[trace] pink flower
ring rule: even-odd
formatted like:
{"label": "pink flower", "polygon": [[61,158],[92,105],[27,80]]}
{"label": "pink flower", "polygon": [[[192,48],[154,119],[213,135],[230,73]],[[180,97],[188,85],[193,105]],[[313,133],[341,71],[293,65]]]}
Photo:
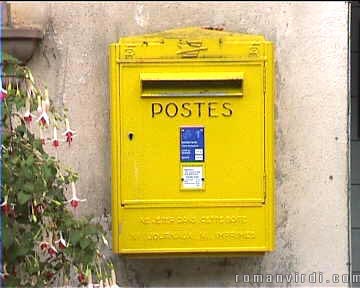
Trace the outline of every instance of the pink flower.
{"label": "pink flower", "polygon": [[54,273],[49,271],[46,273],[46,276],[49,281],[54,275]]}
{"label": "pink flower", "polygon": [[72,198],[64,203],[70,203],[70,204],[73,208],[77,208],[80,202],[84,202],[88,200],[84,199],[80,199],[77,197],[75,183],[73,182],[71,183],[72,189]]}
{"label": "pink flower", "polygon": [[28,86],[27,89],[27,95],[29,98],[35,96],[34,88],[31,82],[28,80],[27,85]]}
{"label": "pink flower", "polygon": [[37,112],[41,114],[43,112],[42,107],[42,101],[40,95],[38,95],[37,98],[38,103]]}
{"label": "pink flower", "polygon": [[3,203],[2,205],[1,203],[1,208],[5,215],[9,215],[11,210],[11,206],[7,203]]}
{"label": "pink flower", "polygon": [[64,238],[63,237],[61,231],[60,234],[60,239],[56,241],[55,240],[56,245],[57,243],[60,249],[64,249],[68,247],[68,245]]}
{"label": "pink flower", "polygon": [[31,123],[33,118],[32,117],[33,115],[29,112],[25,112],[24,117],[25,122],[28,124],[29,124]]}
{"label": "pink flower", "polygon": [[41,143],[44,145],[46,144],[46,140],[44,136],[43,129],[43,127],[41,126],[39,126],[39,135]]}
{"label": "pink flower", "polygon": [[79,204],[80,201],[74,199],[70,201],[70,203],[73,208],[77,208]]}
{"label": "pink flower", "polygon": [[45,250],[49,248],[48,247],[51,245],[47,242],[45,241],[42,241],[39,245],[39,246],[41,250]]}
{"label": "pink flower", "polygon": [[[62,249],[64,249],[68,246],[66,245],[67,243],[65,241],[65,239],[62,243],[61,241],[59,244],[59,248]],[[63,243],[64,242],[65,242],[65,244]]]}
{"label": "pink flower", "polygon": [[31,113],[30,108],[30,98],[28,97],[27,96],[25,108],[26,110],[24,114],[24,119],[26,123],[30,124],[32,122],[33,116]]}
{"label": "pink flower", "polygon": [[70,145],[73,139],[73,135],[75,135],[70,131],[69,131],[65,133],[66,138],[66,142],[70,143],[68,144]]}
{"label": "pink flower", "polygon": [[0,277],[4,280],[7,279],[10,274],[7,272],[7,264],[4,264],[3,267],[3,272],[0,273]]}
{"label": "pink flower", "polygon": [[[37,121],[44,126],[48,126],[50,122],[49,117],[47,113],[46,105],[47,105],[45,101],[42,101],[41,103],[42,107],[41,111],[43,111],[38,113],[42,113],[41,114],[38,119]],[[38,110],[39,112],[39,108],[38,106]]]}
{"label": "pink flower", "polygon": [[51,256],[53,256],[57,254],[58,253],[56,249],[53,245],[49,245],[51,246],[48,248],[48,254]]}
{"label": "pink flower", "polygon": [[2,101],[6,98],[7,94],[7,90],[3,88],[1,88],[0,95],[0,100]]}
{"label": "pink flower", "polygon": [[9,197],[5,196],[4,202],[0,204],[0,207],[4,214],[7,216],[12,213],[14,212],[14,204],[11,204],[7,202],[8,198]]}
{"label": "pink flower", "polygon": [[85,281],[85,276],[81,271],[78,275],[78,277],[77,277],[79,282],[82,283],[86,282]]}
{"label": "pink flower", "polygon": [[121,287],[117,285],[116,280],[116,275],[114,269],[112,269],[111,272],[111,279],[112,285],[111,283],[111,288],[119,288]]}
{"label": "pink flower", "polygon": [[47,113],[46,112],[42,112],[42,113],[39,117],[37,121],[43,126],[48,126],[50,121],[49,122],[49,117]]}
{"label": "pink flower", "polygon": [[45,210],[44,205],[40,203],[41,204],[36,205],[35,208],[36,213],[41,214],[43,214],[44,210]]}
{"label": "pink flower", "polygon": [[74,136],[76,132],[70,129],[70,127],[68,119],[65,119],[66,130],[65,131],[63,134],[65,137],[66,135],[66,142],[70,143],[68,144],[70,145],[73,140],[73,136]]}
{"label": "pink flower", "polygon": [[54,127],[53,134],[52,144],[56,149],[60,144],[60,143],[57,137],[57,129],[58,128]]}

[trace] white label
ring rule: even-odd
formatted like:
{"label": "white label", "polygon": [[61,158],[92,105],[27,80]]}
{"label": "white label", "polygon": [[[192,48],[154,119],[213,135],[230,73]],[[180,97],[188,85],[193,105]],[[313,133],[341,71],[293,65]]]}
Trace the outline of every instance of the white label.
{"label": "white label", "polygon": [[195,155],[195,160],[198,161],[202,161],[203,159],[203,155]]}
{"label": "white label", "polygon": [[194,154],[195,158],[195,161],[203,161],[203,149],[195,149],[194,151],[195,155]]}
{"label": "white label", "polygon": [[202,189],[203,187],[203,167],[199,166],[185,166],[187,167],[182,167],[182,187],[185,189]]}
{"label": "white label", "polygon": [[200,148],[193,150],[195,151],[195,155],[203,155],[203,149],[198,149]]}

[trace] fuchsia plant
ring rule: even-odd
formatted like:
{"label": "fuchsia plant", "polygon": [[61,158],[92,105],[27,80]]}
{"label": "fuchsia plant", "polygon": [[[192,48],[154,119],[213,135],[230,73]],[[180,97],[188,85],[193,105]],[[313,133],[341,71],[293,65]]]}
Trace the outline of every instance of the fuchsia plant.
{"label": "fuchsia plant", "polygon": [[[51,151],[56,152],[62,144],[72,145],[76,132],[72,130],[65,110],[60,112],[51,104],[47,89],[42,89],[34,79],[28,67],[20,66],[14,57],[6,57],[3,64],[3,74],[0,100],[3,106],[2,125],[3,137],[2,150],[2,198],[0,204],[2,218],[4,262],[1,276],[8,287],[52,286],[55,282],[59,286],[67,284],[72,271],[77,271],[76,281],[81,285],[87,284],[91,287],[93,279],[117,287],[112,264],[104,258],[101,251],[107,244],[102,227],[98,224],[93,224],[90,218],[75,218],[71,212],[87,199],[79,199],[75,184],[79,176],[70,169],[64,168]],[[67,199],[66,195],[70,193],[71,197]]]}

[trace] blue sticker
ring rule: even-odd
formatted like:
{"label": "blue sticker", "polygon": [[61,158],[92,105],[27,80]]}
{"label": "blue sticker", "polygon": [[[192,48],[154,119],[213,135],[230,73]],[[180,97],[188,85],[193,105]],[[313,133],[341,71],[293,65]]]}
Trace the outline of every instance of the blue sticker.
{"label": "blue sticker", "polygon": [[204,162],[204,127],[180,127],[180,156],[181,162]]}

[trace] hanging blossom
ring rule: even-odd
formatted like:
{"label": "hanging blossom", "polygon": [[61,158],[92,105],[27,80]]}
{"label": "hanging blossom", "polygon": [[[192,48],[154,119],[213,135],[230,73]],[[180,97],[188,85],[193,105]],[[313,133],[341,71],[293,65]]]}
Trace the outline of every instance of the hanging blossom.
{"label": "hanging blossom", "polygon": [[27,96],[30,97],[35,97],[35,89],[31,80],[27,79],[26,83],[27,85]]}
{"label": "hanging blossom", "polygon": [[92,279],[92,275],[91,270],[89,274],[88,272],[88,281],[87,288],[94,288],[93,282]]}
{"label": "hanging blossom", "polygon": [[75,184],[74,182],[71,183],[72,191],[72,198],[64,203],[70,203],[70,205],[74,208],[78,207],[78,206],[80,202],[84,202],[88,200],[84,199],[79,199],[77,196]]}
{"label": "hanging blossom", "polygon": [[48,94],[48,90],[46,89],[45,88],[44,95],[44,102],[43,100],[44,104],[45,110],[48,111],[50,107],[50,102]]}
{"label": "hanging blossom", "polygon": [[37,121],[42,125],[47,127],[47,125],[48,127],[50,122],[49,117],[49,115],[48,117],[46,106],[48,105],[44,102],[46,101],[41,101],[41,111],[42,111],[40,116],[39,117]]}
{"label": "hanging blossom", "polygon": [[20,95],[20,91],[19,86],[17,81],[16,86],[16,96],[19,97]]}
{"label": "hanging blossom", "polygon": [[53,129],[53,135],[52,144],[56,149],[60,144],[60,143],[57,137],[57,128],[55,125]]}
{"label": "hanging blossom", "polygon": [[8,203],[8,196],[6,195],[3,203],[0,204],[1,209],[5,215],[9,215],[12,211],[13,213],[14,205],[15,204],[12,204]]}
{"label": "hanging blossom", "polygon": [[7,94],[7,90],[2,87],[1,88],[0,97],[0,101],[2,101],[6,98]]}
{"label": "hanging blossom", "polygon": [[85,283],[85,276],[81,271],[78,275],[78,277],[77,277],[79,282],[82,284]]}
{"label": "hanging blossom", "polygon": [[31,123],[34,115],[32,113],[31,115],[30,106],[30,97],[28,96],[26,100],[25,108],[25,112],[23,117],[26,123],[29,124]]}
{"label": "hanging blossom", "polygon": [[57,254],[58,252],[56,248],[51,243],[47,241],[43,241],[41,242],[40,242],[39,246],[42,251],[47,251],[47,253],[51,256],[53,256]]}
{"label": "hanging blossom", "polygon": [[65,122],[66,129],[65,132],[63,134],[66,138],[66,142],[68,142],[69,146],[73,140],[73,136],[74,137],[76,132],[70,128],[69,121],[66,117]]}
{"label": "hanging blossom", "polygon": [[10,91],[12,87],[11,88],[11,83],[10,81],[8,85],[6,90],[5,88],[1,86],[0,97],[0,101],[3,101],[8,95],[8,91]]}
{"label": "hanging blossom", "polygon": [[50,271],[49,270],[46,274],[47,280],[51,280],[51,279],[54,275],[54,273]]}
{"label": "hanging blossom", "polygon": [[39,94],[37,97],[37,104],[38,104],[37,108],[37,112],[41,114],[43,112],[42,107],[42,102],[41,97]]}
{"label": "hanging blossom", "polygon": [[7,199],[9,197],[5,196],[5,199],[3,203],[1,204],[0,205],[1,208],[5,215],[8,215],[11,209],[10,205],[8,204]]}
{"label": "hanging blossom", "polygon": [[55,242],[56,245],[57,243],[60,249],[64,249],[68,247],[68,243],[66,241],[63,237],[62,232],[60,232],[60,239],[56,241]]}
{"label": "hanging blossom", "polygon": [[[43,252],[47,251],[51,248],[52,244],[51,245],[52,239],[51,241],[52,237],[50,233],[50,237],[47,237],[45,232],[43,229],[43,238],[44,240],[39,243],[39,247]],[[52,251],[52,250],[53,249],[49,250]]]}
{"label": "hanging blossom", "polygon": [[44,135],[43,127],[41,126],[39,126],[39,137],[42,144],[45,145],[46,143],[46,139]]}
{"label": "hanging blossom", "polygon": [[46,250],[50,247],[50,243],[46,241],[41,241],[43,242],[40,242],[39,246],[42,251]]}
{"label": "hanging blossom", "polygon": [[[34,116],[35,115],[31,114],[30,105],[30,101],[32,97],[35,97],[35,89],[31,81],[29,80],[27,80],[27,97],[26,101],[25,106],[24,120],[29,124],[31,123]],[[20,91],[17,83],[17,90],[16,95],[19,96],[20,96]],[[41,103],[41,98],[38,97],[38,101],[40,100]]]}
{"label": "hanging blossom", "polygon": [[3,272],[0,273],[0,275],[3,280],[8,279],[6,278],[10,275],[7,271],[7,264],[4,264],[3,267]]}
{"label": "hanging blossom", "polygon": [[114,269],[112,269],[111,272],[111,288],[120,288],[120,286],[118,286],[116,282],[117,282],[116,279],[116,275]]}
{"label": "hanging blossom", "polygon": [[42,203],[38,203],[40,204],[35,205],[35,210],[37,214],[43,214],[45,209],[44,205]]}
{"label": "hanging blossom", "polygon": [[51,244],[50,243],[50,247],[48,249],[48,254],[51,256],[53,256],[57,254],[58,253],[55,247]]}

